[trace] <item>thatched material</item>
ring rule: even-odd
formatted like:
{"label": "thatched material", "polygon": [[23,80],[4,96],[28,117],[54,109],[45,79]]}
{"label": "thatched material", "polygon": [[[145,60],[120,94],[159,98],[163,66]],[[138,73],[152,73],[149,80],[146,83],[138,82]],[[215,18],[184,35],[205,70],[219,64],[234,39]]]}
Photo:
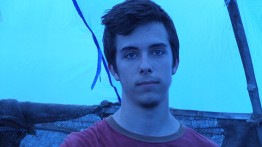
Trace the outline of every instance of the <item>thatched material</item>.
{"label": "thatched material", "polygon": [[[79,131],[88,127],[94,123],[114,113],[120,107],[119,103],[112,103],[105,101],[100,104],[102,105],[86,106],[62,105],[56,104],[23,103],[18,102],[15,100],[1,100],[0,103],[1,110],[0,111],[0,146],[10,147],[17,146],[58,146],[69,133],[75,131]],[[254,147],[259,146],[258,134],[256,130],[259,125],[259,123],[253,119],[253,115],[249,114],[227,113],[210,112],[174,109],[169,109],[177,119],[184,124],[192,128],[223,146],[237,146]],[[26,107],[22,106],[26,104]]]}

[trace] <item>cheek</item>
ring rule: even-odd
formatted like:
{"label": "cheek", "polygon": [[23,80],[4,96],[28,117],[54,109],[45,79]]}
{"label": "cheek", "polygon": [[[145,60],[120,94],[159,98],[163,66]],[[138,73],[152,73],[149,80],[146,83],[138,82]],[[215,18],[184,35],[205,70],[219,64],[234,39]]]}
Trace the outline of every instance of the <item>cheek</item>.
{"label": "cheek", "polygon": [[173,73],[173,69],[172,62],[169,62],[168,60],[164,60],[166,61],[158,62],[155,64],[158,65],[158,70],[163,74],[164,74],[168,76],[168,75],[172,75]]}
{"label": "cheek", "polygon": [[137,70],[138,66],[138,62],[136,61],[130,61],[120,60],[116,63],[118,63],[117,65],[118,71],[120,75],[121,76],[125,76],[126,74],[130,74],[130,73],[134,74]]}
{"label": "cheek", "polygon": [[118,73],[120,81],[128,81],[130,77],[131,79],[133,74],[134,75],[132,67],[127,65],[128,64],[120,64],[118,67]]}

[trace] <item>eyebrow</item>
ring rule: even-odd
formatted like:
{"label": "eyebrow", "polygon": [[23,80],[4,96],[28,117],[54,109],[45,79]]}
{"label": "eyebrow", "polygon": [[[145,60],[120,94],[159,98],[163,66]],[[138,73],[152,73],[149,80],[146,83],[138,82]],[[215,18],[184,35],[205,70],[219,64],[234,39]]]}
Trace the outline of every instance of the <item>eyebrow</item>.
{"label": "eyebrow", "polygon": [[120,52],[132,50],[138,50],[138,48],[133,46],[125,46],[127,47],[123,47],[120,51]]}
{"label": "eyebrow", "polygon": [[150,45],[149,49],[150,48],[162,47],[166,47],[167,45],[163,43],[158,43]]}
{"label": "eyebrow", "polygon": [[[127,47],[124,47],[119,51],[123,52],[121,51],[135,50],[139,50],[138,47],[132,46],[125,46]],[[151,48],[164,47],[168,46],[164,43],[154,43],[156,44],[152,44],[148,47]]]}

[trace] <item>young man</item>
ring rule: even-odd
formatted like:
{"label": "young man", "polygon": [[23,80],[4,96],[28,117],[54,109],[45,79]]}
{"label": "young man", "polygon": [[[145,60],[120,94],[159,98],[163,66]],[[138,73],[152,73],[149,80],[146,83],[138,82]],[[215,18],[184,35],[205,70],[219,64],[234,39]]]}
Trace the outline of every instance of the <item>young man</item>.
{"label": "young man", "polygon": [[176,72],[179,62],[179,43],[175,28],[171,19],[165,11],[160,6],[149,0],[128,0],[115,6],[102,17],[102,22],[105,26],[103,39],[104,51],[107,60],[109,69],[115,80],[120,81],[122,88],[122,100],[120,109],[113,115],[97,123],[93,126],[81,132],[70,134],[61,146],[91,146],[99,147],[103,146],[114,147],[128,146],[132,147],[137,146],[145,147],[150,146],[170,146],[189,147],[193,146],[206,147],[213,147],[218,146],[212,141],[183,125],[169,112],[169,89],[173,76]]}

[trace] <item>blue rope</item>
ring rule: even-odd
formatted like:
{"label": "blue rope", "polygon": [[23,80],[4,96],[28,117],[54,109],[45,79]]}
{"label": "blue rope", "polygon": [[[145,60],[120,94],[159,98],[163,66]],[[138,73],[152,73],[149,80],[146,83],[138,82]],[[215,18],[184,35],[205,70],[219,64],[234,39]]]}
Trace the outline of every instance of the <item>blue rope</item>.
{"label": "blue rope", "polygon": [[108,68],[106,62],[104,58],[98,42],[95,35],[92,30],[87,23],[76,1],[77,0],[72,0],[75,7],[79,15],[83,21],[86,26],[92,34],[92,37],[95,44],[97,48],[98,54],[97,69],[96,74],[91,86],[91,90],[93,90],[94,87],[101,72],[101,61],[102,59],[103,63],[105,69],[111,86],[113,87],[116,94],[119,102],[121,102],[121,99],[118,93],[117,89],[112,83],[112,82]]}

